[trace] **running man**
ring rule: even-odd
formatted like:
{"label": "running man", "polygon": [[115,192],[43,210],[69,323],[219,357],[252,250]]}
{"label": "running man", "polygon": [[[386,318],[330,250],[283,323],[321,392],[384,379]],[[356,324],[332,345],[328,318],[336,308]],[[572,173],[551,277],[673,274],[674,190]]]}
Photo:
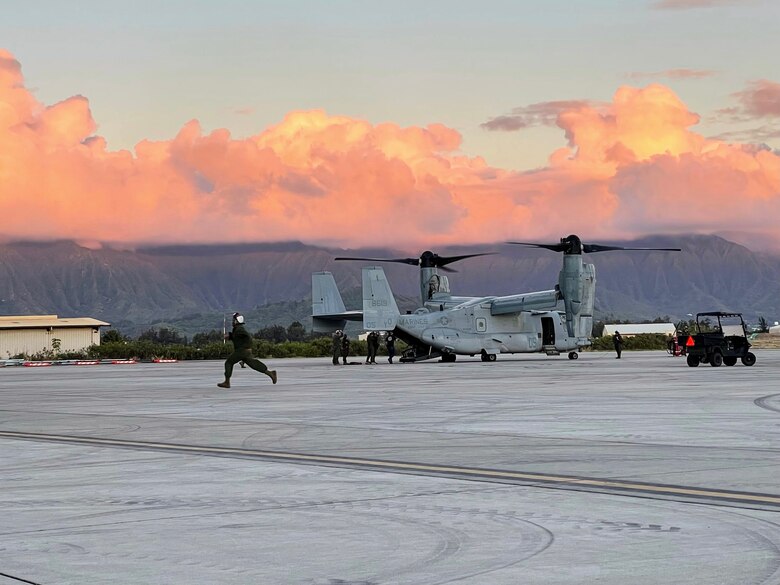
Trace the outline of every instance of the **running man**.
{"label": "running man", "polygon": [[227,339],[232,340],[234,347],[234,352],[225,360],[225,381],[216,385],[221,388],[231,388],[230,379],[232,375],[233,368],[236,363],[243,362],[253,369],[265,374],[271,378],[273,384],[277,384],[277,374],[276,370],[268,370],[267,366],[261,361],[252,355],[252,338],[244,326],[244,316],[237,312],[233,316],[232,322],[233,330],[227,335]]}

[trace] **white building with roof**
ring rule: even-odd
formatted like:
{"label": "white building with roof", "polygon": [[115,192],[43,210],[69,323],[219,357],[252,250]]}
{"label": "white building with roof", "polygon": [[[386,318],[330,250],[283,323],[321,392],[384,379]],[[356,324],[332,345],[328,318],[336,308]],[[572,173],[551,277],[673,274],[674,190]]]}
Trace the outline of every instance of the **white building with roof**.
{"label": "white building with roof", "polygon": [[92,318],[60,318],[56,315],[34,315],[32,316],[0,316],[0,359],[7,359],[19,355],[31,355],[46,351],[52,351],[58,342],[60,352],[72,352],[79,351],[100,343],[100,328],[111,324]]}
{"label": "white building with roof", "polygon": [[675,333],[676,328],[674,323],[644,323],[640,324],[605,324],[604,329],[603,336],[610,336],[614,335],[615,331],[619,331],[621,336],[628,337],[643,334],[662,334],[672,337]]}

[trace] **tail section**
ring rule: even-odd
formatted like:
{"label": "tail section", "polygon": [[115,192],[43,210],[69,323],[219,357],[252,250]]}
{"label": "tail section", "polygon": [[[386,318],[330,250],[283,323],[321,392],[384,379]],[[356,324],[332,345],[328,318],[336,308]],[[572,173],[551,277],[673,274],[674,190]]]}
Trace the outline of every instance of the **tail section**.
{"label": "tail section", "polygon": [[363,314],[359,311],[347,311],[333,276],[331,272],[317,272],[312,274],[312,310],[313,330],[317,332],[332,332],[338,329],[343,329],[347,320],[360,320]]}
{"label": "tail section", "polygon": [[393,330],[397,323],[400,313],[383,269],[379,267],[367,267],[362,269],[363,309],[363,322],[365,330]]}

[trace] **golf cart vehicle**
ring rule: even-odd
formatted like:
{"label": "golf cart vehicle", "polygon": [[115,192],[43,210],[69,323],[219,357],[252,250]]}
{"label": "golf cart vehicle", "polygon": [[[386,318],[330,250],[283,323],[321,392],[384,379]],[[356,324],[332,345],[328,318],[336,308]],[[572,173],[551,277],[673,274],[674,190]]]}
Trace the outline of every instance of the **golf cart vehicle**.
{"label": "golf cart vehicle", "polygon": [[735,365],[738,359],[746,366],[753,366],[756,361],[756,356],[749,350],[751,346],[749,342],[744,321],[740,313],[718,312],[705,312],[696,314],[697,333],[691,335],[685,343],[687,352],[687,364],[691,367],[696,367],[701,363],[708,363],[714,367]]}

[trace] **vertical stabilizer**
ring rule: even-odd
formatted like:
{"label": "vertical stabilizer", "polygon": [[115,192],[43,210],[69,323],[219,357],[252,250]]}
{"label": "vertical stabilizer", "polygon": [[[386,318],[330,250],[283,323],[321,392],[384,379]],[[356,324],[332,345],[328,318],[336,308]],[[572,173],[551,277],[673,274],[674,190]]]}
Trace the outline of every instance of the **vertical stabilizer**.
{"label": "vertical stabilizer", "polygon": [[394,330],[400,314],[383,269],[379,267],[367,267],[362,269],[363,311],[363,322],[365,330]]}
{"label": "vertical stabilizer", "polygon": [[312,274],[312,316],[340,314],[344,313],[346,309],[332,273],[328,272],[316,272]]}
{"label": "vertical stabilizer", "polygon": [[332,273],[328,272],[314,272],[312,276],[312,312],[313,330],[319,332],[331,332],[337,329],[343,329],[346,324],[345,315],[346,309]]}

